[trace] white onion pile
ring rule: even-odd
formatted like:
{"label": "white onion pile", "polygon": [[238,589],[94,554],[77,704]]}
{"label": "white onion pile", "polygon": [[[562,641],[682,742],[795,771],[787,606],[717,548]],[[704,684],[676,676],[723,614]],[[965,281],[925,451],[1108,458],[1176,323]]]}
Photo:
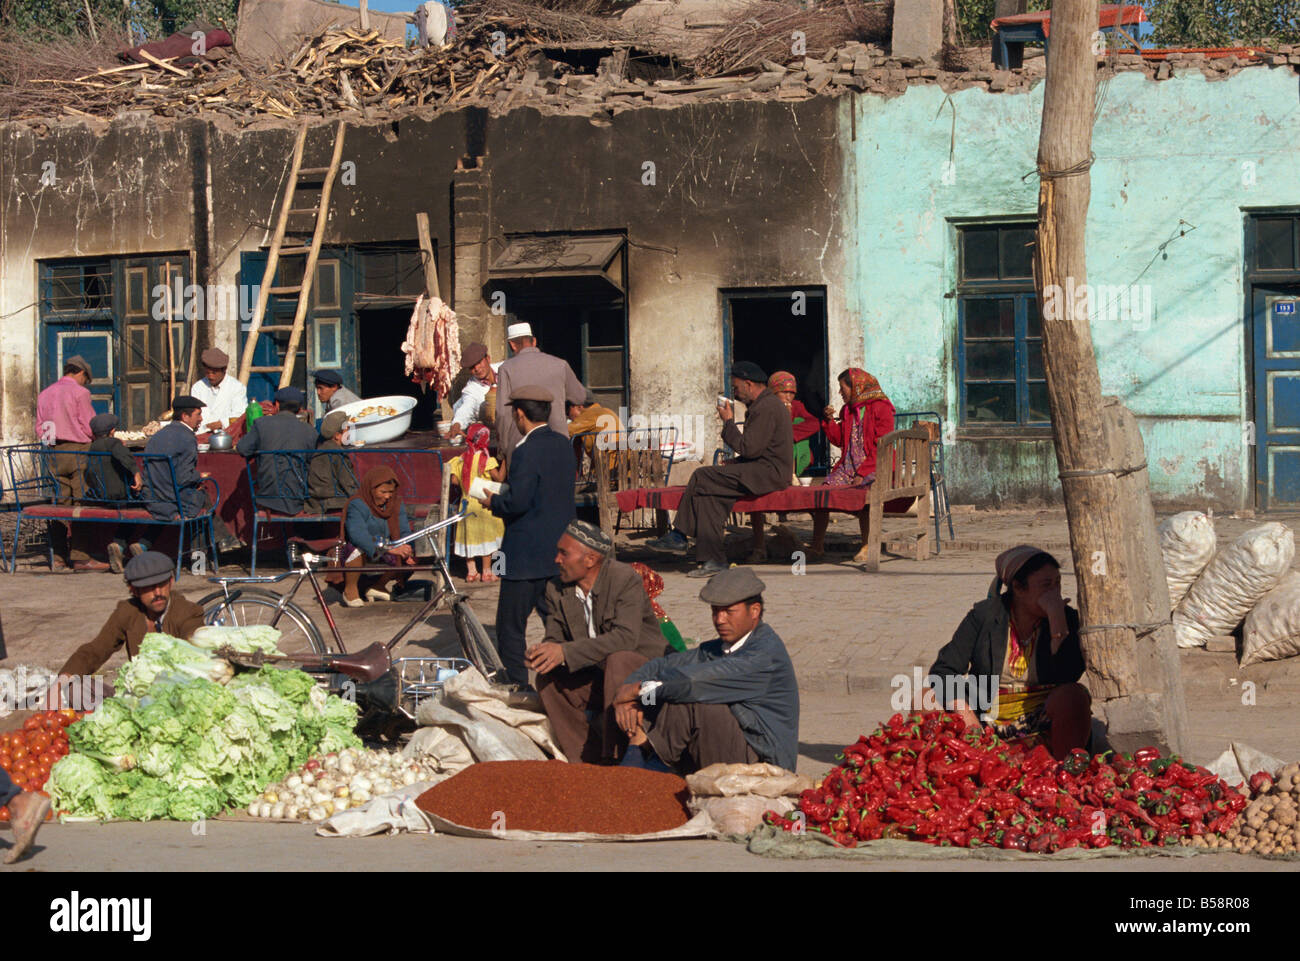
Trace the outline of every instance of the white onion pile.
{"label": "white onion pile", "polygon": [[259,818],[320,821],[350,808],[361,807],[372,799],[434,776],[436,772],[421,762],[407,759],[397,752],[350,748],[343,751],[310,759],[297,772],[266,788],[247,808],[248,815]]}

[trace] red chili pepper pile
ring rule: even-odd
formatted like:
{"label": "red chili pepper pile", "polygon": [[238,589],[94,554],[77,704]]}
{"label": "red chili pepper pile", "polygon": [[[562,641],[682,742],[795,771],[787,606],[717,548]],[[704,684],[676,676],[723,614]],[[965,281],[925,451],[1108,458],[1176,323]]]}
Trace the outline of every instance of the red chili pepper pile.
{"label": "red chili pepper pile", "polygon": [[792,832],[819,831],[846,847],[887,836],[961,847],[989,846],[1047,853],[1074,847],[1133,847],[1180,843],[1182,839],[1226,831],[1249,801],[1215,775],[1175,758],[1162,758],[1156,748],[1144,748],[1131,757],[1075,751],[1063,762],[1057,762],[1041,744],[1028,751],[1023,745],[998,738],[989,728],[968,730],[956,714],[931,712],[906,716],[899,714],[843,751],[843,763],[832,769],[817,787],[803,793],[793,818],[766,813],[766,822]]}

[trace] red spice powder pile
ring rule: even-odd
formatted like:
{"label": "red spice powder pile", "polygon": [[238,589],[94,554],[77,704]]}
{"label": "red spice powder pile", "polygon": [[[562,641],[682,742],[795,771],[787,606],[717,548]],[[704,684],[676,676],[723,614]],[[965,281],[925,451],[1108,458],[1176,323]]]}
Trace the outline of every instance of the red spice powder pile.
{"label": "red spice powder pile", "polygon": [[417,800],[418,808],[463,826],[491,830],[495,825],[507,830],[610,834],[647,834],[682,826],[689,818],[686,806],[689,793],[685,780],[675,775],[634,768],[565,763],[561,761],[503,761],[477,763],[424,792]]}

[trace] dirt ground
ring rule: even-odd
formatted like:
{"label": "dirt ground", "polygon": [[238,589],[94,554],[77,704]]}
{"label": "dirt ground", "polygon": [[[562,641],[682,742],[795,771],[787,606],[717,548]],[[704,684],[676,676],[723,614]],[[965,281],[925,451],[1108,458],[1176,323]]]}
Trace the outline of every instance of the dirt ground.
{"label": "dirt ground", "polygon": [[[955,541],[944,535],[941,553],[921,562],[888,556],[875,575],[850,564],[854,545],[847,524],[836,525],[829,563],[806,565],[777,552],[791,544],[772,541],[772,560],[755,568],[766,584],[767,620],[786,641],[799,676],[802,700],[799,771],[817,776],[831,766],[839,749],[890,715],[894,679],[925,670],[971,605],[986,595],[997,552],[1026,541],[1053,551],[1065,564],[1066,595],[1075,597],[1063,510],[960,512],[954,517]],[[269,867],[310,870],[353,868],[577,870],[810,869],[859,868],[842,862],[778,862],[750,855],[738,844],[710,841],[624,845],[542,844],[420,837],[326,840],[315,837],[310,827],[213,821],[196,837],[189,824],[53,825],[41,835],[43,849],[17,869],[100,869],[253,870]],[[1188,755],[1200,764],[1212,760],[1234,741],[1243,741],[1289,761],[1300,757],[1300,731],[1293,720],[1300,687],[1300,665],[1284,661],[1242,670],[1227,650],[1181,654],[1191,731]],[[77,646],[90,638],[125,592],[120,576],[108,574],[52,574],[26,560],[15,575],[0,575],[0,603],[6,651],[0,666],[31,664],[57,668]],[[622,560],[645,559],[664,575],[666,588],[659,600],[686,637],[711,637],[708,607],[697,599],[700,583],[683,576],[687,566],[647,554],[636,535],[622,544]],[[333,611],[350,651],[388,638],[417,610],[409,601]],[[1293,866],[1229,854],[1189,859],[1154,858],[1057,866],[1071,870],[1135,869],[1157,871],[1266,871]],[[449,615],[438,614],[412,632],[398,653],[456,654],[457,640]],[[496,588],[471,585],[475,609],[490,632],[495,616]],[[1249,518],[1215,518],[1221,543],[1258,523]],[[205,580],[186,573],[178,588],[194,600],[216,588]],[[942,868],[988,870],[1024,868],[954,858]],[[935,861],[872,863],[872,867],[935,869]],[[733,553],[747,553],[747,531],[732,535]],[[793,536],[806,536],[808,527],[791,518]],[[540,624],[533,618],[529,637],[540,637]],[[308,608],[308,591],[298,596]]]}

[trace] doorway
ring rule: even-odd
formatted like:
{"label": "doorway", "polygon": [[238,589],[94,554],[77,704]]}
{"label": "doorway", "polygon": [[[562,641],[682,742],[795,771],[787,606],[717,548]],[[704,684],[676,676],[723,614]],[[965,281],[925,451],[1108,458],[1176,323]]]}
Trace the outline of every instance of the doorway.
{"label": "doorway", "polygon": [[626,313],[622,298],[615,300],[600,300],[560,303],[535,302],[518,305],[518,319],[530,323],[541,350],[565,360],[583,384],[591,390],[599,404],[615,412],[628,404],[626,334]]}
{"label": "doorway", "polygon": [[436,395],[432,390],[423,390],[405,374],[405,354],[400,350],[408,331],[411,315],[411,307],[385,308],[364,308],[357,311],[358,379],[354,390],[361,398],[375,398],[383,396],[408,396],[416,398],[417,404],[412,414],[411,430],[433,430],[440,410]]}
{"label": "doorway", "polygon": [[[796,397],[814,417],[820,418],[830,399],[828,369],[825,288],[801,287],[722,291],[724,326],[724,364],[722,392],[730,395],[730,368],[735,361],[743,360],[755,363],[768,374],[782,370],[795,376],[798,387]],[[816,476],[826,473],[828,451],[824,434],[819,433],[812,438],[812,464],[806,473]]]}

